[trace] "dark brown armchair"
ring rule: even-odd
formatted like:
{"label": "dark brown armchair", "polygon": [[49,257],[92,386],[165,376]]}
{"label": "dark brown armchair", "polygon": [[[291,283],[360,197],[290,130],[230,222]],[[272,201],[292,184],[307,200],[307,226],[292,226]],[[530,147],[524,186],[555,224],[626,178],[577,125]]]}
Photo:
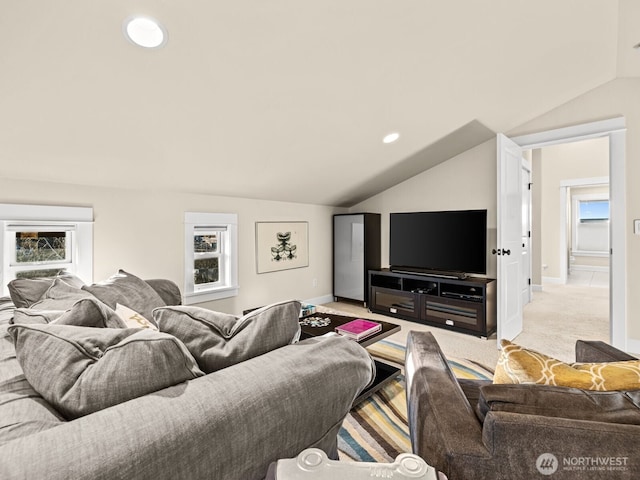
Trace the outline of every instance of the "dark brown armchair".
{"label": "dark brown armchair", "polygon": [[[640,478],[640,390],[608,392],[596,392],[572,388],[541,385],[494,385],[489,381],[457,379],[449,368],[446,359],[432,334],[427,332],[410,332],[407,345],[406,366],[408,417],[413,452],[447,476],[448,480],[513,479],[548,478],[552,480],[569,479],[623,479]],[[582,362],[599,362],[629,360],[635,358],[602,342],[577,341],[576,346],[576,360]]]}

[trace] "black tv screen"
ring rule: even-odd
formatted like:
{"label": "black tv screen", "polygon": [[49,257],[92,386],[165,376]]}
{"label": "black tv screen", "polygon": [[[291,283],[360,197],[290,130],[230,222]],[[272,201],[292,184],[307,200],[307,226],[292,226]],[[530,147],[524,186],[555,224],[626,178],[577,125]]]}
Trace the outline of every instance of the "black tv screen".
{"label": "black tv screen", "polygon": [[395,213],[390,213],[390,239],[389,262],[392,270],[411,269],[486,274],[487,210],[466,210],[464,211],[450,211]]}

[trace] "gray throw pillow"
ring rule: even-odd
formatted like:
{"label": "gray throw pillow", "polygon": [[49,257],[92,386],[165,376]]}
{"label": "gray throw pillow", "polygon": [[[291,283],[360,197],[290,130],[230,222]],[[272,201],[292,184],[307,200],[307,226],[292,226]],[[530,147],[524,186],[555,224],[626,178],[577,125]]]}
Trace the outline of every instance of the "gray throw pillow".
{"label": "gray throw pillow", "polygon": [[202,370],[210,373],[268,352],[277,348],[296,342],[300,335],[299,316],[301,305],[299,301],[288,301],[260,308],[240,317],[196,307],[179,306],[159,308],[154,311],[154,318],[160,330],[175,336],[182,341],[193,355]]}
{"label": "gray throw pillow", "polygon": [[146,279],[145,282],[155,290],[167,306],[182,305],[182,296],[178,285],[173,281],[166,279]]}
{"label": "gray throw pillow", "polygon": [[13,317],[9,323],[12,324],[47,324],[52,322],[63,315],[66,311],[62,310],[36,310],[28,308],[19,308],[14,311]]}
{"label": "gray throw pillow", "polygon": [[96,298],[91,296],[88,298],[83,298],[79,300],[69,309],[64,311],[25,309],[16,309],[11,324],[45,324],[70,325],[99,328],[129,328],[124,319],[113,310]]}
{"label": "gray throw pillow", "polygon": [[40,300],[29,307],[35,310],[68,310],[79,300],[86,298],[92,298],[91,294],[77,287],[67,284],[62,278],[56,278]]}
{"label": "gray throw pillow", "polygon": [[147,329],[127,329],[93,328],[64,325],[12,325],[7,329],[14,341],[17,359],[30,385],[61,414],[68,419],[76,418],[165,388],[203,375],[192,356],[181,342],[171,335]]}
{"label": "gray throw pillow", "polygon": [[72,308],[68,310],[51,323],[58,325],[69,325],[99,328],[126,328],[125,322],[111,309],[100,301],[94,298],[86,298],[80,300],[74,304]]}
{"label": "gray throw pillow", "polygon": [[29,279],[15,279],[7,284],[11,298],[17,308],[27,308],[40,300],[53,283],[56,278],[63,280],[67,284],[80,289],[84,283],[80,278],[72,274],[64,274],[56,277],[39,278]]}
{"label": "gray throw pillow", "polygon": [[137,312],[147,319],[153,319],[152,311],[156,308],[165,306],[166,304],[155,290],[143,280],[123,270],[119,270],[119,272],[108,279],[102,282],[91,285],[86,285],[81,288],[85,291],[88,292],[103,302],[112,309],[115,310],[117,304],[124,305]]}

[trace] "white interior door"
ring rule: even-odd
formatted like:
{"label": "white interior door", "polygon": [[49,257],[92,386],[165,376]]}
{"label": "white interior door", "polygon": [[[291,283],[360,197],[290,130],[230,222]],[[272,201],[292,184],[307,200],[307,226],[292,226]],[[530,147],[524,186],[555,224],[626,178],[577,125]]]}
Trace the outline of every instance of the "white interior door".
{"label": "white interior door", "polygon": [[522,262],[522,305],[523,307],[531,301],[532,295],[531,274],[532,270],[531,265],[531,192],[530,188],[531,182],[531,168],[528,161],[522,159],[522,229],[521,233],[522,239],[522,252],[521,256]]}
{"label": "white interior door", "polygon": [[522,267],[522,148],[503,134],[497,134],[497,141],[497,247],[494,251],[497,256],[497,336],[498,342],[502,339],[513,340],[522,330],[522,297],[521,293]]}

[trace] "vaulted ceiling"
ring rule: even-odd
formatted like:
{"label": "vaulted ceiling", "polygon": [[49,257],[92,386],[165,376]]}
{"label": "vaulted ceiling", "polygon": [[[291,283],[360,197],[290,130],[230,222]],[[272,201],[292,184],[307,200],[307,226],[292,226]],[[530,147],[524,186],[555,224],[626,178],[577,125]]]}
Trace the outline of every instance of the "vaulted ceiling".
{"label": "vaulted ceiling", "polygon": [[[473,0],[325,0],[316,2],[245,0],[226,2],[206,0],[124,0],[94,1],[0,0],[0,177],[115,187],[172,190],[329,205],[350,205],[492,137],[497,132],[504,132],[619,76],[640,76],[640,52],[632,48],[640,41],[640,3],[636,0],[493,0],[481,2]],[[168,43],[160,49],[144,49],[127,42],[122,31],[124,19],[138,13],[161,21],[168,33]],[[383,135],[393,131],[401,133],[396,143],[382,144]]]}

